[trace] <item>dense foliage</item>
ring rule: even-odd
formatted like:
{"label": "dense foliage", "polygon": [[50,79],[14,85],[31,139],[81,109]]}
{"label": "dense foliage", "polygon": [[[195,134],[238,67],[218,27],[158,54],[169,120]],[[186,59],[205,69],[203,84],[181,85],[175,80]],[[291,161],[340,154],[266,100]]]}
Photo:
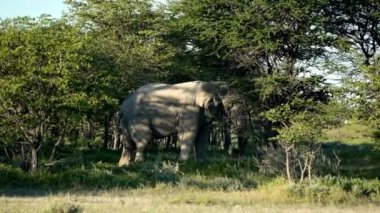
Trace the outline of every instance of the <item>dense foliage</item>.
{"label": "dense foliage", "polygon": [[[37,18],[23,17],[0,20],[0,150],[0,169],[6,173],[12,171],[7,164],[17,164],[25,170],[33,172],[46,169],[49,177],[55,174],[55,159],[61,159],[68,154],[78,157],[84,150],[119,149],[119,133],[117,125],[117,110],[121,100],[139,86],[149,82],[177,83],[190,80],[225,81],[245,98],[250,116],[251,134],[248,155],[255,158],[258,172],[271,156],[266,146],[274,147],[273,152],[279,152],[281,169],[272,174],[285,176],[290,183],[300,181],[315,174],[326,175],[326,170],[314,167],[328,161],[322,153],[323,145],[317,143],[324,129],[342,126],[354,118],[374,128],[375,136],[380,124],[380,3],[375,0],[356,1],[340,0],[299,1],[290,0],[172,0],[163,5],[151,0],[131,1],[65,0],[70,8],[69,14],[59,19],[42,16]],[[82,169],[76,168],[64,175],[81,175]],[[326,73],[341,77],[338,81],[327,78]],[[241,182],[237,189],[245,188],[251,182]],[[341,161],[334,151],[329,156]],[[112,168],[118,175],[123,174],[121,169]],[[130,187],[129,182],[123,179],[120,183]],[[110,181],[118,181],[119,176],[113,176]],[[161,171],[157,167],[148,171]],[[224,146],[212,146],[218,150]],[[147,175],[161,175],[160,172]],[[177,180],[175,175],[169,177]]]}

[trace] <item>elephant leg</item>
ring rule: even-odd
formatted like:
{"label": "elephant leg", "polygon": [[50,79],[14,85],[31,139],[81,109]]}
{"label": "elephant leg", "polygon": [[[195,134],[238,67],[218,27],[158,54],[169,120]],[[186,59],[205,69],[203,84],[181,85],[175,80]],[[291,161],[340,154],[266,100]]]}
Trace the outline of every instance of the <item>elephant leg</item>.
{"label": "elephant leg", "polygon": [[207,147],[207,143],[209,142],[210,132],[210,128],[207,126],[206,126],[199,130],[198,136],[195,142],[195,146],[196,158],[197,162],[201,162],[205,160]]}
{"label": "elephant leg", "polygon": [[118,164],[120,166],[125,166],[130,164],[132,159],[132,152],[133,148],[131,139],[129,138],[128,133],[124,132],[123,133],[121,136],[121,139],[123,146],[122,154]]}
{"label": "elephant leg", "polygon": [[145,157],[144,155],[144,151],[149,141],[148,139],[142,138],[144,139],[140,139],[139,142],[136,143],[136,154],[135,161],[144,161]]}
{"label": "elephant leg", "polygon": [[143,161],[145,157],[144,156],[144,151],[149,142],[153,139],[152,136],[152,132],[150,128],[149,120],[145,119],[147,120],[141,120],[140,122],[131,124],[130,129],[130,133],[131,139],[135,142],[136,148],[135,162],[136,161]]}
{"label": "elephant leg", "polygon": [[193,131],[190,131],[182,133],[181,138],[181,148],[180,146],[181,151],[180,156],[180,160],[184,161],[188,160],[189,157],[192,149],[193,149],[194,145],[194,141],[196,138],[196,133],[192,132]]}
{"label": "elephant leg", "polygon": [[118,164],[121,168],[121,166],[126,166],[130,164],[131,160],[131,152],[127,149],[124,147],[123,146],[122,153],[122,154]]}
{"label": "elephant leg", "polygon": [[238,144],[239,154],[242,155],[244,154],[246,146],[248,142],[248,139],[244,137],[240,137],[242,136],[238,137]]}

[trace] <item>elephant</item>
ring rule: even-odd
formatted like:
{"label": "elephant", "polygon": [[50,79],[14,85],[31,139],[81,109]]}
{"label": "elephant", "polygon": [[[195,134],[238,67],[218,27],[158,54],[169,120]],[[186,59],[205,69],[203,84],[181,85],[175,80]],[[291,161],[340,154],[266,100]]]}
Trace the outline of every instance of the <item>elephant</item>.
{"label": "elephant", "polygon": [[149,142],[154,139],[158,139],[173,135],[177,135],[180,146],[180,160],[187,160],[194,146],[195,148],[196,161],[201,161],[205,159],[207,142],[209,138],[210,130],[210,125],[216,118],[226,116],[222,102],[217,91],[217,87],[210,82],[198,81],[193,81],[175,84],[154,83],[145,85],[136,90],[136,92],[125,99],[120,106],[120,126],[122,133],[123,150],[119,162],[119,166],[127,165],[132,162],[132,150],[136,149],[135,161],[144,161],[144,150]]}
{"label": "elephant", "polygon": [[243,154],[251,134],[251,125],[249,113],[248,108],[245,101],[244,100],[240,95],[233,95],[235,98],[229,101],[227,97],[222,100],[225,105],[226,103],[226,111],[230,122],[229,125],[231,132],[235,134],[237,136],[238,142],[238,150],[240,155],[242,155]]}
{"label": "elephant", "polygon": [[237,135],[238,143],[238,154],[241,155],[243,154],[245,149],[248,142],[249,137],[251,136],[252,130],[249,111],[247,103],[245,98],[235,89],[229,88],[226,82],[218,82],[217,84],[220,92],[222,101],[227,115],[227,119],[225,120],[224,131],[225,138],[224,145],[224,150],[229,150],[231,143],[231,134]]}

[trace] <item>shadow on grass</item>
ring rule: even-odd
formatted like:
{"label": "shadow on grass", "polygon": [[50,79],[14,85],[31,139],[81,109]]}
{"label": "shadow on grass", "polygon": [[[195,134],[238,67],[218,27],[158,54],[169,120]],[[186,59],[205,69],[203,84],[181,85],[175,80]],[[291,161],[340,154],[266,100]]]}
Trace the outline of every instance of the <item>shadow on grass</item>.
{"label": "shadow on grass", "polygon": [[350,144],[345,143],[338,141],[332,141],[323,143],[322,148],[325,154],[329,155],[331,157],[338,156],[340,163],[339,175],[347,177],[352,178],[358,178],[373,179],[380,178],[380,146],[375,143]]}
{"label": "shadow on grass", "polygon": [[11,196],[45,196],[59,193],[76,192],[89,192],[98,190],[119,189],[134,189],[146,187],[153,187],[157,184],[162,183],[167,185],[185,187],[190,187],[202,189],[221,190],[240,190],[256,188],[258,184],[253,176],[257,175],[257,170],[254,166],[253,160],[249,159],[233,160],[225,154],[212,152],[206,162],[200,163],[196,163],[193,159],[186,162],[178,162],[178,151],[172,151],[148,152],[146,162],[136,162],[127,167],[118,167],[117,164],[121,151],[101,150],[92,151],[86,150],[79,152],[71,153],[71,155],[66,155],[54,163],[40,165],[39,171],[33,174],[27,173],[13,165],[5,164],[0,164],[0,195]]}
{"label": "shadow on grass", "polygon": [[[147,187],[154,187],[158,184],[163,184],[171,186],[222,191],[231,191],[253,189],[260,185],[272,181],[272,177],[259,175],[253,159],[248,157],[244,157],[238,160],[233,160],[227,153],[213,151],[209,152],[208,161],[201,163],[197,163],[192,159],[183,163],[178,161],[179,151],[172,151],[148,152],[146,162],[136,162],[129,166],[120,168],[117,164],[121,151],[103,150],[85,150],[72,153],[68,152],[60,156],[59,160],[53,163],[40,165],[40,170],[34,174],[29,174],[10,164],[0,164],[0,195],[11,196],[44,196],[61,193],[74,192],[92,193],[98,190],[127,189],[137,189]],[[338,173],[340,177],[371,179],[378,179],[380,175],[380,149],[374,144],[347,144],[336,141],[323,143],[322,147],[325,154],[333,157],[336,153],[340,160],[340,168]]]}

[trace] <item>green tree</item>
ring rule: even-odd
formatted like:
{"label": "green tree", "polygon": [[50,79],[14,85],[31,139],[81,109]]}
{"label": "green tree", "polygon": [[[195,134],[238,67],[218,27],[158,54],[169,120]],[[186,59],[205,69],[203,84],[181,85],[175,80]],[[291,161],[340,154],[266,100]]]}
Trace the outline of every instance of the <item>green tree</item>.
{"label": "green tree", "polygon": [[[113,83],[118,83],[113,88],[121,94],[125,95],[127,89],[133,89],[145,83],[163,79],[167,73],[166,69],[170,62],[170,57],[172,56],[171,47],[164,42],[161,36],[162,32],[162,25],[165,17],[163,11],[153,8],[153,1],[149,0],[137,1],[125,1],[121,0],[111,1],[81,0],[69,0],[65,2],[71,6],[72,17],[82,29],[90,34],[93,38],[89,47],[88,54],[94,55],[93,66],[100,71],[105,69],[115,75]],[[120,85],[121,88],[117,89]]]}
{"label": "green tree", "polygon": [[[263,0],[236,0],[230,1],[222,0],[212,1],[208,0],[192,1],[173,1],[170,7],[173,14],[173,33],[189,54],[209,68],[209,73],[219,69],[220,75],[214,74],[216,78],[227,78],[227,81],[232,81],[253,100],[251,108],[253,115],[261,115],[254,118],[264,129],[264,139],[275,140],[283,146],[287,154],[293,151],[296,144],[306,142],[312,144],[320,134],[326,111],[327,104],[330,100],[330,89],[322,76],[310,75],[311,69],[326,52],[326,47],[333,45],[334,38],[327,36],[325,26],[325,18],[322,14],[329,1],[306,1],[284,0],[275,1]],[[290,159],[287,155],[286,162],[288,180],[292,181],[294,177],[290,174]],[[309,153],[314,153],[319,148],[313,147]],[[312,160],[308,157],[308,167]]]}
{"label": "green tree", "polygon": [[330,33],[334,39],[333,45],[338,51],[338,55],[344,55],[343,60],[340,64],[343,68],[343,73],[345,74],[344,85],[350,95],[350,98],[354,100],[352,105],[357,106],[359,117],[368,121],[378,128],[380,120],[379,103],[380,97],[379,74],[379,58],[380,36],[380,3],[375,0],[356,1],[336,0],[330,0],[328,6],[323,12],[325,19],[324,24],[326,31]]}
{"label": "green tree", "polygon": [[116,0],[112,1],[82,0],[69,0],[65,2],[70,6],[71,18],[76,25],[91,38],[86,45],[84,54],[90,57],[90,67],[82,72],[85,82],[78,82],[79,90],[86,91],[89,98],[97,105],[90,108],[87,114],[87,122],[93,126],[97,123],[104,127],[103,135],[105,148],[107,145],[111,118],[117,110],[120,100],[131,93],[134,89],[146,83],[163,81],[167,83],[167,78],[174,50],[171,46],[164,42],[162,35],[165,28],[162,26],[165,20],[165,14],[158,8],[154,8],[151,0],[135,1]]}
{"label": "green tree", "polygon": [[[302,182],[306,174],[311,178],[313,165],[321,145],[317,146],[315,144],[321,134],[323,129],[330,125],[334,122],[333,117],[329,116],[329,109],[328,104],[330,97],[328,85],[324,84],[325,79],[319,76],[314,76],[307,78],[294,78],[274,76],[276,79],[267,77],[259,78],[256,83],[257,87],[260,91],[262,103],[274,103],[276,104],[268,107],[269,109],[261,113],[262,116],[272,122],[272,128],[279,134],[269,139],[275,141],[283,150],[285,155],[283,161],[285,166],[284,173],[290,184],[298,180]],[[270,101],[264,100],[269,98]]]}
{"label": "green tree", "polygon": [[[292,90],[299,80],[299,76],[306,76],[314,62],[324,54],[326,46],[331,45],[332,39],[326,36],[322,23],[324,19],[321,12],[325,5],[326,1],[303,1],[283,0],[277,1],[255,0],[248,0],[244,1],[238,0],[229,1],[223,0],[212,1],[208,0],[192,1],[180,1],[173,1],[170,6],[172,13],[173,28],[172,33],[178,41],[182,43],[183,48],[189,52],[188,56],[192,56],[210,72],[215,72],[214,78],[235,82],[242,92],[248,94],[254,104],[251,109],[254,115],[283,104],[287,97],[296,95],[299,90]],[[276,94],[272,93],[270,98],[260,99],[265,91],[262,87],[270,87],[271,83],[259,88],[256,82],[259,77],[262,82],[272,83],[284,86],[284,90],[280,91]],[[271,137],[272,122],[266,119],[258,118],[266,130],[265,137]],[[289,89],[286,93],[281,94],[285,89]],[[286,78],[287,85],[283,85]],[[307,90],[313,91],[313,87]]]}
{"label": "green tree", "polygon": [[302,62],[311,60],[323,53],[323,47],[329,42],[323,35],[320,26],[321,19],[318,15],[323,4],[313,1],[301,1],[283,0],[279,1],[249,0],[244,1],[236,0],[231,1],[221,0],[214,1],[206,0],[199,1],[174,1],[171,6],[175,19],[176,35],[181,35],[183,44],[192,46],[193,51],[202,53],[206,57],[222,60],[228,69],[242,75],[251,75],[281,73],[296,75],[302,70],[295,68]]}
{"label": "green tree", "polygon": [[[66,131],[67,124],[72,120],[73,109],[81,108],[81,94],[72,90],[72,80],[77,78],[77,75],[85,64],[85,56],[79,54],[79,50],[84,45],[78,30],[69,25],[64,20],[56,20],[43,16],[37,19],[25,18],[8,19],[1,21],[0,42],[0,98],[1,102],[0,113],[2,119],[1,136],[2,142],[9,143],[21,143],[23,150],[28,150],[23,157],[30,165],[30,171],[36,171],[38,161],[37,152],[51,134],[58,141]],[[55,131],[51,131],[54,126]]]}

